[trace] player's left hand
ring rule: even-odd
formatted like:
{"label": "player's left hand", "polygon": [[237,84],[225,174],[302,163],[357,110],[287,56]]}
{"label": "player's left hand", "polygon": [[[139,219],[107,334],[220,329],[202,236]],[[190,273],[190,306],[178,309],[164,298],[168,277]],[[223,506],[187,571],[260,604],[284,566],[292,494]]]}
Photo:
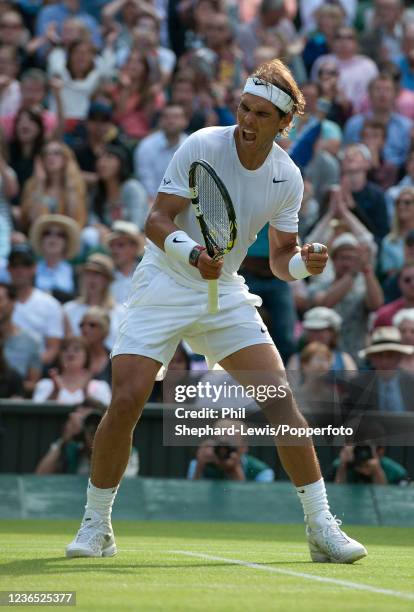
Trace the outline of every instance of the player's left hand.
{"label": "player's left hand", "polygon": [[321,274],[324,270],[326,266],[328,259],[327,247],[325,245],[318,243],[306,243],[301,249],[301,256],[305,264],[307,269],[311,275],[317,275]]}

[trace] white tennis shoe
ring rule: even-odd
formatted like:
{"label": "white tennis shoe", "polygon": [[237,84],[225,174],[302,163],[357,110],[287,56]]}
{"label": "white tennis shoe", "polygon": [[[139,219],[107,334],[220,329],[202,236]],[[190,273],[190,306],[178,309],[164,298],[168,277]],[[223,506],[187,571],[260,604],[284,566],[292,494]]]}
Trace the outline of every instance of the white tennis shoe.
{"label": "white tennis shoe", "polygon": [[312,561],[322,563],[352,563],[364,557],[368,554],[364,546],[351,538],[344,532],[340,528],[342,521],[328,513],[319,523],[317,528],[311,527],[307,523],[306,532]]}
{"label": "white tennis shoe", "polygon": [[115,555],[117,551],[113,532],[110,520],[106,520],[98,513],[89,509],[85,514],[80,528],[75,538],[66,548],[66,557],[70,558],[77,557],[107,557]]}

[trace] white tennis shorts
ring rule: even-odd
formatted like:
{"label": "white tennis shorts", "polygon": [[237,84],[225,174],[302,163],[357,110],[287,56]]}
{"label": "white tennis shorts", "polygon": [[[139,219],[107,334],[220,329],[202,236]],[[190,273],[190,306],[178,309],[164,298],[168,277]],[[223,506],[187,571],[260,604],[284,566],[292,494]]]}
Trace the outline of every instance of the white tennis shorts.
{"label": "white tennis shorts", "polygon": [[112,357],[122,354],[135,354],[152,358],[167,367],[180,341],[185,340],[194,352],[205,355],[210,367],[232,353],[248,346],[265,343],[274,343],[255,306],[262,304],[259,297],[249,293],[246,287],[236,287],[234,292],[220,295],[220,310],[215,314],[209,314],[207,306],[207,292],[202,292],[180,284],[168,274],[153,264],[138,269],[134,276],[132,292],[126,306],[126,313],[119,329],[112,353]]}

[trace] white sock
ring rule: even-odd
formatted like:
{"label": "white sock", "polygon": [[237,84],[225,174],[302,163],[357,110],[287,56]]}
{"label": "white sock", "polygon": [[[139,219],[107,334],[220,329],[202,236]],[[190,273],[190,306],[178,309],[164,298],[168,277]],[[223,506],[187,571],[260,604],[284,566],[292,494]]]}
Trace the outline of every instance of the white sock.
{"label": "white sock", "polygon": [[111,520],[110,519],[113,504],[118,490],[118,486],[105,489],[95,487],[89,479],[87,490],[87,503],[85,507],[85,512],[92,510],[100,514],[105,519]]}
{"label": "white sock", "polygon": [[310,526],[317,525],[320,520],[328,515],[331,516],[324,481],[323,478],[313,483],[295,488],[302,504],[306,520],[307,520]]}

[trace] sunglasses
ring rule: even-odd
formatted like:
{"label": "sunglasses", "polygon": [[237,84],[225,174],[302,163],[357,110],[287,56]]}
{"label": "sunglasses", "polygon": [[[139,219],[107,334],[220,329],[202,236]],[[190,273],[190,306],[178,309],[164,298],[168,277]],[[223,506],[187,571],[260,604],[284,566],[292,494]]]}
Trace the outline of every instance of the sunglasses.
{"label": "sunglasses", "polygon": [[43,237],[47,237],[54,236],[65,239],[66,237],[66,236],[65,232],[61,231],[47,230],[45,230],[42,235]]}
{"label": "sunglasses", "polygon": [[338,39],[343,40],[354,40],[356,39],[355,35],[351,34],[339,34],[335,37]]}
{"label": "sunglasses", "polygon": [[335,70],[323,69],[319,71],[319,76],[327,75],[328,76],[338,76],[338,71]]}
{"label": "sunglasses", "polygon": [[100,325],[98,322],[92,321],[84,321],[80,323],[80,327],[82,328],[86,327],[95,328],[100,327]]}

